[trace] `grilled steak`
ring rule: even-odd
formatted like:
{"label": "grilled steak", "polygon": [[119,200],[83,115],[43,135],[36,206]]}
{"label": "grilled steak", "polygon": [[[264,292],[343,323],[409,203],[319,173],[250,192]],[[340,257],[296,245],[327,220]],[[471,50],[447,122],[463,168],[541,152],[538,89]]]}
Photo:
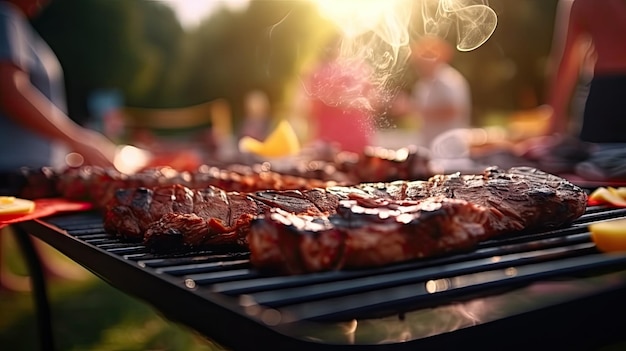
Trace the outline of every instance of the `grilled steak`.
{"label": "grilled steak", "polygon": [[430,257],[451,251],[471,248],[478,242],[487,238],[494,232],[489,226],[488,220],[490,209],[462,200],[434,197],[418,201],[369,198],[353,195],[347,200],[342,200],[337,213],[330,216],[299,216],[276,208],[252,222],[249,240],[252,264],[260,270],[292,274],[333,270],[344,268],[360,268],[377,266],[424,257]]}
{"label": "grilled steak", "polygon": [[98,208],[104,209],[114,196],[117,189],[148,188],[164,187],[169,188],[179,185],[195,189],[202,189],[212,186],[226,191],[249,192],[268,189],[283,190],[295,190],[316,188],[339,184],[335,181],[312,179],[282,174],[265,169],[258,169],[246,166],[232,167],[226,169],[204,166],[193,172],[179,172],[173,169],[166,167],[147,169],[132,175],[123,174],[111,169],[106,169],[95,167],[85,167],[67,170],[64,174],[57,179],[57,189],[64,198],[91,201]]}
{"label": "grilled steak", "polygon": [[[358,186],[373,196],[386,196],[399,200],[418,200],[436,196],[441,196],[452,199],[459,199],[498,210],[491,219],[493,227],[498,230],[513,231],[538,227],[556,227],[568,223],[581,216],[586,209],[587,195],[584,190],[564,179],[530,167],[515,167],[506,171],[497,167],[488,167],[482,174],[470,175],[462,175],[458,173],[447,175],[436,175],[425,181],[414,181],[410,182],[400,181],[388,183],[364,184]],[[331,187],[330,190],[337,189],[341,191],[342,187]]]}
{"label": "grilled steak", "polygon": [[583,190],[561,178],[527,167],[513,168],[506,172],[496,167],[486,169],[482,175],[440,175],[424,181],[365,184],[350,188],[334,187],[327,190],[343,199],[336,213],[328,217],[315,217],[297,216],[276,208],[251,222],[248,238],[252,264],[259,269],[291,273],[311,272],[334,269],[374,266],[424,257],[430,257],[453,251],[469,248],[478,242],[505,233],[540,227],[558,227],[569,223],[583,214],[586,208],[587,195]]}
{"label": "grilled steak", "polygon": [[104,218],[104,228],[110,233],[128,240],[144,242],[155,250],[170,250],[185,247],[198,247],[221,244],[246,245],[247,231],[250,221],[271,208],[281,208],[295,214],[318,216],[327,215],[336,211],[338,204],[338,197],[322,189],[273,191],[269,190],[247,193],[231,192],[212,186],[201,189],[191,189],[181,185],[168,185],[150,189],[146,188],[119,189],[107,208]]}
{"label": "grilled steak", "polygon": [[48,197],[61,197],[92,202],[96,208],[104,209],[118,188],[151,187],[179,184],[195,189],[215,186],[227,191],[250,192],[268,189],[279,190],[296,190],[309,189],[334,185],[346,185],[367,182],[389,181],[399,179],[425,179],[432,175],[429,166],[429,156],[423,149],[408,147],[396,150],[380,148],[367,148],[360,154],[345,152],[334,153],[330,159],[325,160],[317,159],[320,155],[309,155],[306,159],[296,160],[288,167],[273,169],[268,163],[254,164],[226,164],[220,163],[201,166],[193,171],[179,171],[170,167],[157,167],[147,168],[133,174],[124,174],[114,169],[89,166],[69,168],[59,172],[48,167],[38,169],[24,168],[17,173],[3,176],[0,180],[4,182],[0,187],[6,193],[30,199]]}
{"label": "grilled steak", "polygon": [[[115,193],[112,204],[105,213],[104,220],[104,229],[111,233],[133,241],[141,241],[148,228],[166,214],[171,213],[192,213],[196,202],[195,193],[190,189],[181,185],[174,185],[151,188],[142,188],[118,189]],[[198,204],[198,208],[202,209],[202,204]]]}
{"label": "grilled steak", "polygon": [[492,166],[479,175],[437,175],[426,181],[399,181],[384,183],[365,183],[353,186],[338,186],[298,191],[267,190],[247,193],[231,192],[212,186],[201,189],[191,189],[181,185],[171,185],[152,188],[119,189],[108,207],[105,216],[105,229],[110,233],[132,240],[140,240],[156,251],[200,248],[217,245],[236,245],[250,249],[252,264],[260,269],[290,273],[309,272],[340,268],[373,266],[423,257],[428,257],[471,247],[478,242],[500,234],[538,227],[558,227],[569,223],[585,212],[587,196],[584,191],[561,178],[527,167],[513,168],[507,171]]}

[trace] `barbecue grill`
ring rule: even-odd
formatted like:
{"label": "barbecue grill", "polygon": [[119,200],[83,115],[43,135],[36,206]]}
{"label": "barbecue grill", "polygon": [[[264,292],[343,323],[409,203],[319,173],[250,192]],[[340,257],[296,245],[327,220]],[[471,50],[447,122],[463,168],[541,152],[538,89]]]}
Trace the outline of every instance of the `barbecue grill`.
{"label": "barbecue grill", "polygon": [[[622,327],[610,318],[626,311],[622,298],[626,288],[626,254],[599,253],[590,238],[587,225],[595,222],[626,217],[626,209],[595,206],[569,226],[547,231],[531,231],[507,235],[484,242],[471,251],[448,256],[403,263],[378,268],[287,276],[262,275],[250,266],[247,252],[239,250],[200,251],[183,254],[154,254],[142,244],[121,241],[104,232],[101,213],[92,212],[73,213],[21,223],[16,228],[22,237],[29,233],[43,240],[113,286],[151,304],[168,318],[186,325],[224,346],[233,349],[258,349],[261,344],[276,350],[348,350],[352,349],[413,350],[422,347],[476,346],[485,349],[523,349],[554,342],[564,349],[588,349],[623,339]],[[44,300],[42,307],[43,318],[49,318]],[[52,336],[44,330],[41,336]]]}

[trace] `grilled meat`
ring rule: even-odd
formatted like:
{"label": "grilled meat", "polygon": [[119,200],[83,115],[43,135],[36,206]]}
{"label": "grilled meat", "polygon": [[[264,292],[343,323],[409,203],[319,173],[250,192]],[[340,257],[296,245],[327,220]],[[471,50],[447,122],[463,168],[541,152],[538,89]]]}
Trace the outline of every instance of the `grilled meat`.
{"label": "grilled meat", "polygon": [[141,241],[158,250],[179,249],[186,246],[193,247],[221,244],[245,245],[247,232],[250,221],[271,208],[279,207],[295,214],[319,216],[329,214],[335,211],[338,205],[338,198],[322,189],[273,191],[269,190],[247,193],[231,192],[212,186],[201,189],[193,189],[180,185],[168,185],[151,189],[145,188],[119,189],[107,208],[104,219],[104,227],[108,232],[128,240]]}
{"label": "grilled meat", "polygon": [[92,202],[96,208],[104,209],[118,188],[153,187],[178,184],[197,189],[214,186],[227,191],[250,192],[268,189],[279,190],[300,190],[331,186],[404,179],[410,180],[425,179],[432,175],[429,165],[429,154],[420,148],[409,147],[396,150],[370,147],[365,149],[363,153],[338,152],[330,159],[318,159],[319,155],[311,155],[299,160],[295,160],[288,166],[273,166],[268,163],[250,164],[227,164],[219,163],[204,165],[193,171],[179,171],[170,167],[154,167],[145,169],[133,174],[124,174],[112,168],[103,168],[91,166],[69,168],[59,172],[48,167],[36,169],[24,167],[19,173],[4,175],[0,179],[4,182],[0,187],[5,193],[26,198],[63,197],[69,199]]}
{"label": "grilled meat", "polygon": [[556,227],[568,223],[581,216],[586,209],[587,195],[584,190],[562,178],[530,167],[516,167],[506,170],[496,167],[488,167],[482,174],[464,175],[458,173],[446,175],[435,175],[426,181],[398,182],[359,185],[368,192],[376,196],[388,196],[400,200],[418,200],[436,196],[441,196],[452,199],[461,199],[482,206],[496,209],[500,213],[490,218],[494,228],[507,231],[513,231],[538,227]]}
{"label": "grilled meat", "polygon": [[314,218],[294,215],[275,208],[270,213],[260,216],[251,223],[248,238],[252,264],[259,269],[293,273],[312,272],[332,269],[374,266],[424,257],[430,257],[471,247],[478,242],[505,233],[540,227],[558,227],[569,223],[583,214],[586,208],[587,194],[581,189],[558,177],[527,167],[513,168],[506,172],[496,167],[486,169],[482,175],[440,175],[424,181],[365,184],[350,188],[336,187],[327,190],[343,199],[335,215]]}
{"label": "grilled meat", "polygon": [[276,208],[252,222],[249,240],[252,264],[259,270],[292,274],[378,266],[470,248],[480,241],[486,239],[495,232],[489,226],[489,212],[494,210],[462,200],[434,197],[418,201],[369,198],[353,194],[348,200],[342,200],[337,213],[330,216],[301,216]]}
{"label": "grilled meat", "polygon": [[167,167],[148,169],[132,175],[126,175],[113,170],[94,167],[86,167],[69,170],[59,178],[58,189],[64,198],[92,201],[98,208],[104,209],[111,200],[117,189],[168,187],[179,185],[195,189],[202,189],[212,186],[228,191],[249,192],[267,189],[286,190],[308,189],[338,184],[337,182],[305,178],[282,174],[266,169],[244,166],[232,166],[226,169],[214,167],[202,166],[195,172],[180,172]]}
{"label": "grilled meat", "polygon": [[249,192],[268,189],[279,190],[298,190],[335,185],[345,185],[401,179],[425,179],[433,174],[428,166],[429,155],[419,148],[404,148],[397,150],[378,148],[367,148],[362,154],[339,152],[330,160],[307,159],[295,160],[290,167],[272,168],[268,163],[247,165],[243,164],[221,164],[203,165],[193,171],[179,171],[169,167],[158,167],[148,168],[131,175],[122,173],[112,168],[104,168],[89,166],[70,168],[60,172],[48,167],[37,169],[24,168],[18,173],[4,176],[2,187],[6,193],[26,198],[61,197],[92,202],[96,208],[103,209],[119,188],[152,187],[178,184],[193,188],[203,188],[209,186],[215,186],[228,191]]}
{"label": "grilled meat", "polygon": [[422,257],[428,257],[471,247],[479,241],[504,233],[539,227],[557,227],[569,223],[585,212],[587,196],[584,191],[561,178],[527,167],[512,168],[508,172],[493,166],[479,175],[452,174],[435,176],[426,181],[401,181],[361,184],[353,186],[334,186],[298,191],[267,190],[246,193],[227,191],[211,185],[202,189],[191,189],[180,185],[118,190],[105,213],[105,230],[127,239],[142,241],[154,250],[195,249],[217,245],[236,245],[250,249],[252,262],[257,268],[293,273],[352,267],[372,266]]}
{"label": "grilled meat", "polygon": [[[142,188],[118,189],[115,193],[112,204],[105,213],[104,220],[104,228],[109,232],[121,237],[134,241],[141,241],[148,228],[166,214],[174,212],[184,214],[194,212],[195,194],[191,189],[181,185],[174,185],[151,188]],[[203,206],[199,204],[199,210]]]}

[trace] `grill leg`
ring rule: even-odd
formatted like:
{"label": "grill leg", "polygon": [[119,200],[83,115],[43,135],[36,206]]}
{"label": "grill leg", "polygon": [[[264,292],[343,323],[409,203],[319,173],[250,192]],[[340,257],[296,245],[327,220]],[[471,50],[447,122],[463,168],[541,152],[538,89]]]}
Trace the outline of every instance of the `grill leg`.
{"label": "grill leg", "polygon": [[37,313],[38,326],[40,335],[41,351],[49,351],[54,350],[54,343],[52,329],[51,311],[47,294],[46,284],[40,259],[34,246],[32,239],[26,231],[19,226],[12,226],[18,243],[26,261],[32,285],[32,290],[35,306]]}

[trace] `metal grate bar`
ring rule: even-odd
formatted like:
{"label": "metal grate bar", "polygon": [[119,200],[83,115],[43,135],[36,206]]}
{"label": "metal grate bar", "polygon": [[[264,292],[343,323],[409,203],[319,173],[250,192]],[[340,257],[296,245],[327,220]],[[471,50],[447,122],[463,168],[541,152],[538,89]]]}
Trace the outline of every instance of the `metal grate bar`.
{"label": "metal grate bar", "polygon": [[174,266],[195,264],[211,262],[215,262],[237,260],[247,259],[249,256],[249,252],[241,252],[239,253],[217,254],[209,254],[207,255],[201,254],[190,256],[167,258],[149,258],[145,256],[137,262],[141,267],[148,267],[157,268]]}
{"label": "metal grate bar", "polygon": [[213,284],[221,282],[236,280],[247,279],[252,279],[257,277],[260,275],[258,273],[249,269],[237,269],[233,270],[221,271],[205,273],[188,275],[185,277],[187,281],[193,282],[192,286],[197,286]]}
{"label": "metal grate bar", "polygon": [[169,267],[159,268],[155,270],[160,273],[170,274],[176,276],[180,276],[193,274],[198,273],[205,273],[209,272],[222,271],[228,269],[235,269],[248,268],[249,264],[249,260],[237,260],[233,261],[224,261],[204,263]]}
{"label": "metal grate bar", "polygon": [[314,300],[339,294],[349,294],[356,290],[371,290],[394,285],[399,285],[428,278],[432,279],[447,277],[492,269],[513,264],[525,264],[587,254],[596,252],[594,245],[590,243],[573,246],[561,247],[502,256],[498,256],[429,267],[377,275],[361,274],[350,276],[350,272],[330,274],[326,280],[324,274],[318,274],[315,280],[308,279],[308,275],[300,276],[274,277],[216,284],[211,287],[213,291],[231,295],[247,294],[255,296],[258,302],[276,307],[282,304],[288,304],[292,301]]}
{"label": "metal grate bar", "polygon": [[[424,306],[440,304],[455,298],[470,296],[478,290],[488,290],[500,287],[512,288],[520,284],[540,279],[579,273],[589,270],[612,266],[626,267],[626,255],[616,255],[612,256],[595,254],[586,256],[568,258],[542,263],[497,269],[449,278],[433,279],[426,279],[406,285],[357,293],[349,295],[282,307],[280,311],[287,320],[323,320],[365,317],[370,313],[385,311],[389,313],[400,313],[398,306],[408,310],[417,306]],[[249,299],[256,301],[254,294]]]}
{"label": "metal grate bar", "polygon": [[213,287],[214,290],[227,294],[240,294],[244,293],[251,296],[259,304],[277,308],[285,305],[325,299],[331,297],[387,288],[393,286],[399,286],[431,279],[443,279],[473,273],[518,265],[524,265],[533,263],[544,262],[596,252],[592,244],[584,244],[573,247],[563,247],[505,256],[433,267],[412,271],[406,271],[376,276],[367,276],[349,280],[345,280],[326,283],[286,288],[275,287],[271,290],[265,290],[262,284],[252,287],[253,281],[246,290],[229,288],[228,283],[220,284]]}
{"label": "metal grate bar", "polygon": [[[596,257],[597,252],[587,229],[588,224],[609,219],[626,217],[626,209],[609,209],[591,206],[587,212],[570,226],[551,230],[514,233],[480,243],[474,250],[456,254],[368,269],[348,270],[289,276],[266,276],[250,267],[249,252],[201,251],[182,254],[156,254],[140,243],[128,243],[107,235],[102,228],[101,218],[96,216],[66,221],[62,219],[55,223],[65,229],[71,235],[110,253],[136,262],[139,267],[153,269],[155,273],[175,277],[182,277],[187,287],[233,297],[245,296],[266,307],[279,309],[300,319],[334,318],[338,316],[375,310],[379,307],[401,309],[407,300],[423,303],[433,300],[433,294],[414,289],[416,284],[421,286],[427,282],[445,279],[457,281],[462,278],[484,273],[489,279],[448,290],[460,292],[470,289],[500,288],[509,286],[512,282],[549,274],[551,269],[572,258]],[[537,267],[533,274],[521,275],[513,280],[507,276],[502,276],[501,271],[514,267],[519,270],[528,266]],[[340,306],[335,303],[343,299],[359,299],[371,292],[384,295],[385,302],[373,302],[369,297],[360,302],[353,301]],[[436,294],[437,298],[445,298],[446,294]]]}

